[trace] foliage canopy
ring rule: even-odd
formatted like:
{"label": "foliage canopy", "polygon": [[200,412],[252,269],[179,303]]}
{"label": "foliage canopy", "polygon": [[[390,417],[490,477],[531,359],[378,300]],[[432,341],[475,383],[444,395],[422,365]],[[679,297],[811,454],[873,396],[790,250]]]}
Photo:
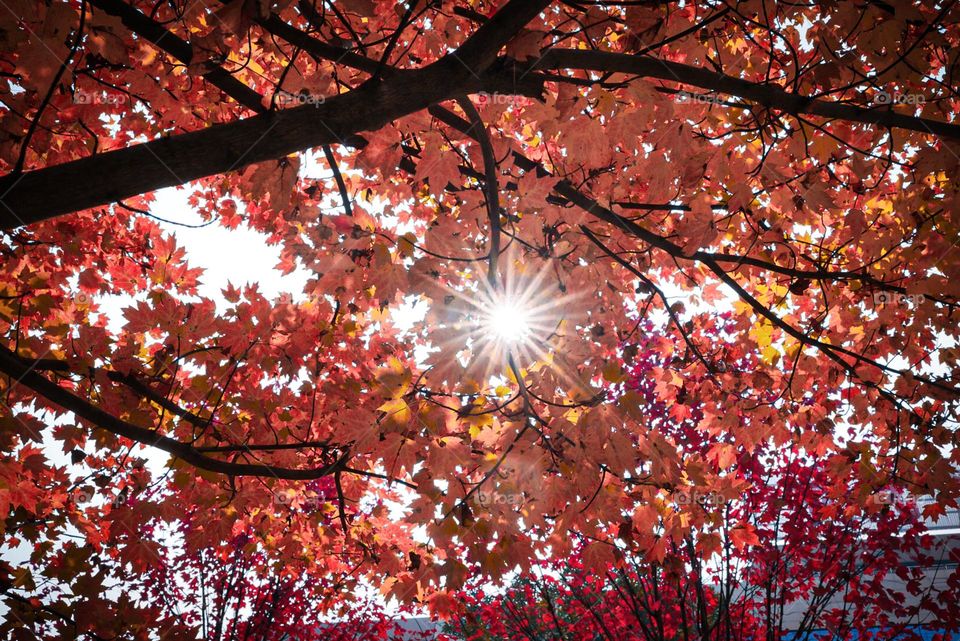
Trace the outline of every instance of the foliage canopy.
{"label": "foliage canopy", "polygon": [[[424,603],[444,615],[467,578],[496,579],[547,550],[556,559],[575,552],[588,570],[616,566],[624,553],[658,564],[687,541],[702,559],[732,547],[746,554],[762,541],[750,514],[726,509],[762,485],[759,457],[797,455],[837,512],[874,519],[882,491],[934,496],[922,516],[936,517],[957,501],[958,299],[960,292],[957,90],[960,10],[952,3],[593,2],[576,0],[280,1],[6,0],[0,19],[0,224],[0,392],[0,536],[30,560],[5,568],[3,600],[13,613],[0,629],[146,638],[163,623],[189,635],[197,621],[171,621],[155,574],[175,562],[160,549],[174,539],[195,567],[240,545],[282,583],[297,576],[301,598],[330,605],[364,577],[404,603]],[[306,290],[274,297],[252,284],[208,293],[153,191],[183,185],[202,224],[258,231],[281,252],[280,271],[310,273]],[[427,315],[409,331],[398,328],[396,309],[419,299]],[[508,336],[492,331],[489,317],[506,305],[523,331]],[[110,297],[127,300],[121,319],[104,313]],[[679,499],[690,495],[721,497],[710,504]]]}

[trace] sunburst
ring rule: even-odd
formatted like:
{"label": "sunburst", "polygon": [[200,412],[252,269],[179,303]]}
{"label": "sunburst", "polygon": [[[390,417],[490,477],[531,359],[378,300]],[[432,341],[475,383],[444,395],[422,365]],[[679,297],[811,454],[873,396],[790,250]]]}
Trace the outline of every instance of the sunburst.
{"label": "sunburst", "polygon": [[532,331],[527,310],[512,300],[506,299],[492,302],[490,308],[485,312],[484,325],[484,330],[490,337],[508,347],[517,344],[521,344],[528,339]]}
{"label": "sunburst", "polygon": [[502,277],[492,284],[478,272],[468,272],[467,285],[446,288],[450,295],[445,317],[451,322],[444,323],[444,338],[436,345],[439,349],[437,356],[441,360],[456,355],[481,385],[486,385],[494,378],[518,373],[515,369],[532,367],[537,363],[551,360],[551,343],[575,309],[575,296],[565,293],[551,277],[554,273],[548,263],[533,271],[529,264],[508,260],[501,263],[504,267]]}

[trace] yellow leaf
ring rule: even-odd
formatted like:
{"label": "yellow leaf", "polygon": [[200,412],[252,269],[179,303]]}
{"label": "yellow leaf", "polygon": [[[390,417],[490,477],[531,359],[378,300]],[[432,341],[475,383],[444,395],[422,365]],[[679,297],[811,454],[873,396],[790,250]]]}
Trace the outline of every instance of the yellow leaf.
{"label": "yellow leaf", "polygon": [[381,386],[383,395],[387,397],[396,399],[402,397],[407,391],[412,378],[412,374],[404,365],[400,360],[395,357],[391,357],[386,364],[378,369],[376,377]]}
{"label": "yellow leaf", "polygon": [[765,363],[772,365],[776,365],[780,359],[781,355],[777,348],[771,345],[764,348],[761,353],[762,359]]}
{"label": "yellow leaf", "polygon": [[753,326],[749,331],[749,335],[756,343],[758,347],[762,349],[767,347],[772,343],[773,326],[765,321],[761,321]]}
{"label": "yellow leaf", "polygon": [[397,425],[406,425],[410,420],[412,413],[409,407],[402,398],[395,398],[388,401],[381,405],[378,409],[385,412],[387,416],[387,420]]}

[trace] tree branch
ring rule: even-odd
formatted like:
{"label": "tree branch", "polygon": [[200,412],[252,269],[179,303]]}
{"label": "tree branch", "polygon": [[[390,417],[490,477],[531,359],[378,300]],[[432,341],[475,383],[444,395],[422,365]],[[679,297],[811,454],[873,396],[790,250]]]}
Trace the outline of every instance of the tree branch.
{"label": "tree branch", "polygon": [[519,80],[509,69],[488,69],[502,46],[549,2],[545,1],[512,0],[458,49],[425,68],[416,70],[393,70],[384,81],[367,81],[357,89],[331,98],[320,105],[305,105],[278,113],[269,113],[168,138],[161,139],[18,175],[9,174],[0,179],[0,229],[10,229],[74,211],[105,205],[118,200],[284,156],[323,144],[355,145],[357,132],[381,129],[387,123],[451,97],[483,90],[538,96],[542,93],[542,80],[529,74]]}
{"label": "tree branch", "polygon": [[472,136],[479,142],[482,151],[484,166],[484,190],[490,228],[490,236],[488,256],[488,272],[487,276],[490,286],[496,288],[498,280],[498,261],[500,253],[501,237],[499,191],[497,176],[497,162],[489,135],[478,111],[466,95],[458,99],[458,103],[470,119],[471,123],[471,131],[476,133]]}
{"label": "tree branch", "polygon": [[346,457],[318,468],[292,469],[263,464],[236,463],[215,459],[202,454],[197,448],[164,435],[117,418],[36,372],[7,348],[0,346],[0,370],[12,378],[15,384],[23,385],[55,404],[96,426],[119,436],[166,452],[197,468],[230,476],[269,476],[280,479],[297,480],[310,480],[320,478],[343,470],[348,462]]}
{"label": "tree branch", "polygon": [[[134,33],[150,42],[184,64],[190,66],[193,56],[193,50],[190,44],[135,8],[120,0],[89,0],[91,5],[112,16],[119,18],[124,25]],[[255,112],[264,112],[261,95],[240,81],[220,66],[214,66],[202,74],[203,78],[242,105]]]}
{"label": "tree branch", "polygon": [[[625,232],[677,258],[698,261],[713,260],[719,263],[730,263],[740,266],[748,266],[773,272],[794,279],[850,281],[857,281],[882,290],[906,294],[907,289],[880,280],[860,271],[820,269],[807,270],[784,266],[751,256],[699,251],[688,254],[684,253],[682,247],[663,237],[614,212],[583,193],[568,181],[560,180],[553,187],[554,194],[565,202],[574,204],[600,220],[613,224]],[[429,113],[442,122],[466,135],[476,139],[472,124],[440,105],[429,107]],[[540,178],[551,176],[544,166],[515,151],[511,153],[516,166],[526,172],[535,171]],[[685,205],[641,204],[635,208],[689,210]],[[950,306],[957,303],[926,294],[927,299]],[[615,203],[622,207],[626,203]]]}
{"label": "tree branch", "polygon": [[808,114],[866,124],[905,129],[946,138],[960,139],[960,125],[896,113],[888,109],[873,109],[811,98],[787,92],[776,84],[756,83],[685,64],[652,57],[589,50],[553,49],[548,51],[533,65],[532,69],[577,69],[604,72],[617,72],[681,83],[739,97],[761,105],[795,115]]}
{"label": "tree branch", "polygon": [[326,159],[333,173],[342,201],[345,215],[352,216],[352,210],[349,191],[341,173],[337,159],[330,145],[323,145],[322,148]]}

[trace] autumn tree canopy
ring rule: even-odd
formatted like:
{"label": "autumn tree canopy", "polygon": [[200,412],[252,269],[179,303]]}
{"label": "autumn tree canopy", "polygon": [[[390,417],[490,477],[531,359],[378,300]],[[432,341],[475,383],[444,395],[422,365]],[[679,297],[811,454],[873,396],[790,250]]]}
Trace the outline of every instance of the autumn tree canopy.
{"label": "autumn tree canopy", "polygon": [[[0,253],[0,497],[4,634],[144,639],[172,625],[164,595],[155,588],[173,543],[197,569],[239,547],[281,586],[301,585],[300,597],[329,608],[359,583],[448,615],[461,586],[574,552],[588,570],[639,558],[661,562],[672,548],[689,542],[699,559],[762,542],[749,513],[728,509],[759,484],[757,451],[830,463],[802,467],[847,518],[875,513],[878,492],[934,497],[923,516],[935,517],[957,502],[958,355],[960,124],[956,123],[960,9],[953,2],[594,2],[586,0],[316,0],[282,1],[6,0],[0,11]],[[273,296],[254,284],[233,283],[214,297],[197,290],[204,276],[182,245],[154,191],[177,185],[188,190],[193,217],[214,228],[254,230],[281,253],[280,271],[309,273],[306,289]],[[408,330],[397,325],[398,310],[413,300],[426,307],[425,317]],[[677,499],[692,493],[720,496],[725,509]],[[104,301],[120,298],[123,315],[109,314]],[[222,260],[245,260],[222,247]]]}
{"label": "autumn tree canopy", "polygon": [[[931,534],[921,512],[908,493],[891,485],[878,493],[871,478],[849,472],[848,452],[813,453],[796,444],[780,444],[768,439],[752,448],[735,449],[735,491],[689,485],[675,488],[668,500],[680,510],[661,512],[656,504],[641,504],[617,528],[620,544],[612,561],[597,563],[589,539],[576,536],[571,555],[541,557],[511,577],[500,590],[491,590],[481,571],[476,573],[454,597],[462,606],[446,625],[456,638],[472,641],[659,641],[726,640],[731,641],[824,639],[868,641],[946,641],[960,626],[960,575],[950,566],[956,562],[956,540]],[[702,416],[697,398],[669,407],[647,374],[662,361],[650,338],[641,336],[630,347],[637,351],[624,386],[641,397],[649,419],[665,435],[680,444],[691,465],[730,438],[723,432],[706,436],[697,428]],[[657,521],[681,520],[702,511],[715,517],[710,530],[674,528],[675,536],[658,536]],[[846,495],[859,496],[859,501],[837,500]],[[743,359],[735,365],[746,370],[751,365]]]}

